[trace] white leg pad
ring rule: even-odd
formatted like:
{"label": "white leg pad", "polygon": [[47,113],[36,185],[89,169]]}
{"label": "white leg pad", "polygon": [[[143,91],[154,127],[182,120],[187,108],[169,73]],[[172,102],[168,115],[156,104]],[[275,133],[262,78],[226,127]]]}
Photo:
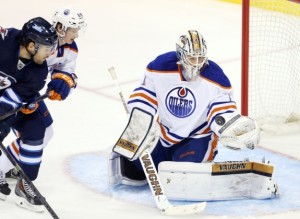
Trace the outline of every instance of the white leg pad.
{"label": "white leg pad", "polygon": [[278,188],[273,176],[274,166],[265,163],[249,162],[235,162],[213,163],[172,162],[161,162],[159,165],[159,176],[165,189],[166,196],[170,199],[176,200],[195,201],[227,200],[252,198],[259,199],[263,199],[270,198],[278,194]]}
{"label": "white leg pad", "polygon": [[112,186],[116,186],[121,184],[125,185],[134,186],[143,186],[147,184],[147,180],[137,180],[131,179],[127,177],[122,175],[121,162],[121,160],[120,155],[112,151],[109,157],[108,170],[108,174],[109,184]]}

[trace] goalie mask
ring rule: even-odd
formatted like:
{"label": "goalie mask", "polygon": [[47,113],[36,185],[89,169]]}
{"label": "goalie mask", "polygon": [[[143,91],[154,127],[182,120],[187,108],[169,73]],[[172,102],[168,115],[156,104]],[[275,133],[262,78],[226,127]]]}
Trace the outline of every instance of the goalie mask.
{"label": "goalie mask", "polygon": [[176,45],[176,50],[177,56],[183,68],[183,74],[184,78],[188,81],[192,81],[197,79],[203,69],[208,62],[207,53],[207,47],[206,42],[201,34],[200,34],[195,30],[189,30],[187,35],[181,35]]}

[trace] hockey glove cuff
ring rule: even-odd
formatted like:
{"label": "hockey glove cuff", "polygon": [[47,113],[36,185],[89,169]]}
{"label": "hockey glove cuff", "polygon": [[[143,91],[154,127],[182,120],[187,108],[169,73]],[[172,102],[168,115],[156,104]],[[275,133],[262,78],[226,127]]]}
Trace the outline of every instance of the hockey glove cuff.
{"label": "hockey glove cuff", "polygon": [[77,78],[75,74],[58,73],[54,73],[52,76],[52,80],[48,83],[48,91],[54,90],[53,91],[55,92],[51,92],[49,96],[49,99],[54,100],[60,100],[58,101],[64,100],[67,98],[70,93],[71,88],[75,88],[77,84]]}
{"label": "hockey glove cuff", "polygon": [[36,98],[32,98],[34,99],[28,101],[27,104],[24,105],[24,107],[22,107],[20,111],[25,114],[30,114],[34,112],[38,107],[39,105],[37,101],[36,103]]}

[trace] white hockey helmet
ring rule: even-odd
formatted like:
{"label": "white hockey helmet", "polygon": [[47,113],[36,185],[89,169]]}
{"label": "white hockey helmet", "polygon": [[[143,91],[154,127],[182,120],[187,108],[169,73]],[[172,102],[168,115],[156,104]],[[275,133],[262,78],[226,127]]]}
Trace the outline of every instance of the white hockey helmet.
{"label": "white hockey helmet", "polygon": [[195,30],[189,30],[187,35],[181,35],[176,45],[176,48],[177,56],[183,68],[183,75],[187,81],[189,81],[196,80],[200,74],[204,67],[208,62],[207,51],[207,47],[206,42],[202,35],[200,34]]}
{"label": "white hockey helmet", "polygon": [[53,23],[53,25],[56,29],[57,24],[60,23],[62,24],[62,30],[65,31],[69,28],[75,28],[80,30],[85,28],[87,26],[83,16],[82,12],[77,9],[73,7],[64,7],[55,11],[55,12],[52,19]]}

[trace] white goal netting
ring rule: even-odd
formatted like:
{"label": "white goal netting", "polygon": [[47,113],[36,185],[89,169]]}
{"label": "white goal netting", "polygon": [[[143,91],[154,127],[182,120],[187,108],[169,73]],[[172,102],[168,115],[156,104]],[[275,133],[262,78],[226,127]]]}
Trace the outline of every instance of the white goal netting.
{"label": "white goal netting", "polygon": [[262,129],[270,129],[271,132],[279,126],[287,133],[300,130],[300,33],[300,3],[286,0],[250,0],[249,21],[249,92],[248,110],[249,116],[256,118]]}

